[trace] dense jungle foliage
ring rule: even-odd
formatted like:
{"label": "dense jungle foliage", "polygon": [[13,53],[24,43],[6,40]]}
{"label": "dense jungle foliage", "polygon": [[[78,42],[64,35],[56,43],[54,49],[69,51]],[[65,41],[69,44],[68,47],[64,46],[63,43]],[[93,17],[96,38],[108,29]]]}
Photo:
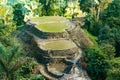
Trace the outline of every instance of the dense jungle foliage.
{"label": "dense jungle foliage", "polygon": [[[86,69],[88,73],[88,74],[92,80],[120,80],[120,0],[0,0],[0,80],[44,80],[44,77],[40,74],[34,75],[32,71],[33,68],[39,64],[35,59],[29,56],[27,56],[27,51],[23,48],[24,44],[18,36],[19,32],[25,24],[25,23],[29,17],[38,16],[38,17],[45,16],[63,16],[67,18],[68,19],[76,18],[77,17],[81,17],[84,15],[85,20],[85,24],[81,27],[83,30],[87,30],[86,32],[94,37],[96,38],[94,39],[95,43],[98,43],[93,46],[87,47],[85,50],[85,58],[87,65]],[[82,11],[83,13],[80,12]]]}

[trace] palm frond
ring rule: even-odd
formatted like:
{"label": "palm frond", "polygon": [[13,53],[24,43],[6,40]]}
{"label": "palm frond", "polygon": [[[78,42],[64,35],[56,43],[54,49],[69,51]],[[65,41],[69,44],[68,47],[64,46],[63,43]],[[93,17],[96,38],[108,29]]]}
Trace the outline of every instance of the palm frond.
{"label": "palm frond", "polygon": [[0,42],[0,55],[4,55],[5,57],[6,49]]}
{"label": "palm frond", "polygon": [[0,57],[1,63],[5,63],[7,59],[7,58],[6,51],[7,53],[5,46],[4,47],[1,43],[0,46]]}
{"label": "palm frond", "polygon": [[5,72],[8,72],[8,69],[2,60],[0,58],[0,65]]}
{"label": "palm frond", "polygon": [[12,73],[19,69],[26,61],[23,57],[22,57],[18,59],[15,63],[11,69],[9,69],[9,72]]}
{"label": "palm frond", "polygon": [[14,46],[9,50],[10,54],[9,52],[10,56],[8,58],[8,65],[12,60],[13,62],[13,58],[15,58],[15,55],[19,53],[18,52],[19,46]]}

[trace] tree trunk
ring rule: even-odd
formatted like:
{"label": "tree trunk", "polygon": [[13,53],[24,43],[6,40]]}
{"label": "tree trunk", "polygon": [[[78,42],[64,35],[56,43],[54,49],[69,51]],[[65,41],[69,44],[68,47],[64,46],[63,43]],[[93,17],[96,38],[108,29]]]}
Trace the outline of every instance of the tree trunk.
{"label": "tree trunk", "polygon": [[98,7],[97,14],[96,21],[98,22],[99,21],[100,11],[100,7]]}

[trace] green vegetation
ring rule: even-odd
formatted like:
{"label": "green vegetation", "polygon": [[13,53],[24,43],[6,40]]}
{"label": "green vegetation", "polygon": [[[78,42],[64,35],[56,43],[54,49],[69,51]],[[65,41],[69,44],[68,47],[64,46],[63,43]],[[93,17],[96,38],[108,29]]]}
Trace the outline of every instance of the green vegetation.
{"label": "green vegetation", "polygon": [[[18,36],[19,31],[20,31],[18,27],[21,26],[23,26],[23,21],[24,17],[22,16],[23,14],[21,12],[17,14],[16,15],[16,10],[20,9],[22,12],[21,6],[23,5],[17,4],[13,7],[13,5],[11,6],[7,5],[4,1],[4,5],[1,0],[0,1],[0,80],[19,80],[25,78],[22,74],[22,77],[19,72],[23,66],[25,66],[25,67],[23,68],[27,68],[25,65],[26,63],[27,65],[28,67],[27,61],[28,63],[28,57],[26,55],[27,52],[24,49],[22,41],[21,42]],[[30,75],[34,73],[28,73],[29,75],[28,79],[29,79],[35,75],[32,76]],[[32,60],[30,63],[33,64],[34,64],[35,61],[37,64],[36,60]],[[32,69],[33,68],[30,68],[30,72]],[[29,66],[33,67],[32,65]],[[26,72],[25,70],[22,71]],[[26,78],[25,80],[27,80]],[[27,76],[27,73],[26,74]]]}
{"label": "green vegetation", "polygon": [[66,29],[70,27],[71,26],[67,24],[69,23],[67,23],[65,18],[64,17],[54,16],[44,16],[42,17],[36,17],[30,18],[31,22],[38,24],[36,25],[36,29],[37,28],[42,31],[45,32],[64,32],[65,30]]}
{"label": "green vegetation", "polygon": [[16,71],[15,74],[15,79],[18,80],[20,79],[25,80],[36,80],[37,79],[44,80],[44,77],[40,74],[36,74],[38,75],[33,74],[34,72],[34,68],[35,70],[38,65],[39,65],[34,58],[26,57],[25,60],[26,58],[26,62],[21,66],[23,67],[18,68],[20,69]]}
{"label": "green vegetation", "polygon": [[[45,33],[46,36],[50,33],[54,35],[54,33],[58,33],[63,32],[71,26],[66,22],[66,18],[75,18],[79,16],[80,15],[84,15],[83,12],[85,12],[85,17],[83,16],[85,20],[83,26],[80,26],[84,31],[88,37],[92,40],[95,45],[94,46],[90,46],[82,50],[85,50],[85,58],[87,66],[86,69],[88,73],[92,80],[120,80],[120,0],[0,0],[0,80],[38,80],[36,79],[44,80],[43,76],[39,73],[33,73],[32,71],[35,67],[39,65],[40,60],[44,60],[45,59],[41,57],[41,55],[39,59],[36,53],[44,53],[36,48],[33,52],[32,48],[28,49],[28,43],[32,45],[30,46],[32,47],[36,46],[29,40],[24,42],[20,36],[21,36],[25,35],[25,39],[27,39],[31,37],[26,37],[26,34],[24,34],[23,29],[25,29],[26,25],[25,23],[29,18],[33,23],[37,24],[35,26],[41,34],[40,34],[43,38]],[[43,41],[43,43],[39,45],[41,49],[48,50],[62,50],[71,49],[76,46],[74,43],[68,40],[64,40],[60,39],[61,40],[57,40]],[[36,59],[30,58],[34,56],[38,59],[37,63]],[[78,46],[80,44],[81,46],[81,42],[78,42]],[[28,31],[30,28],[30,26],[26,26],[29,28]],[[79,8],[82,11],[78,11]]]}
{"label": "green vegetation", "polygon": [[94,45],[94,46],[98,46],[97,42],[95,42],[99,39],[97,37],[91,34],[85,29],[83,29],[86,35],[93,41]]}
{"label": "green vegetation", "polygon": [[40,30],[44,32],[64,32],[65,30],[66,29],[70,27],[65,23],[61,22],[58,23],[45,23],[36,25],[36,27]]}
{"label": "green vegetation", "polygon": [[97,80],[95,79],[100,80],[104,80],[106,76],[107,71],[109,67],[109,64],[107,60],[108,60],[106,56],[107,55],[103,53],[100,49],[95,47],[90,47],[92,48],[89,48],[85,51],[87,59],[87,70],[89,75],[91,76],[92,80]]}
{"label": "green vegetation", "polygon": [[[96,43],[98,44],[99,50],[98,48],[86,49],[87,52],[86,52],[88,68],[88,72],[92,79],[95,80],[119,80],[119,69],[118,71],[119,61],[120,54],[119,47],[120,49],[119,39],[120,33],[119,35],[120,30],[119,32],[120,24],[119,25],[120,10],[120,0],[79,0],[80,4],[80,8],[83,9],[81,10],[87,13],[87,16],[85,18],[85,25],[82,27],[85,29],[91,34],[97,37]],[[102,58],[100,58],[99,59],[100,53]],[[106,65],[108,66],[110,67],[106,67]],[[95,39],[94,40],[95,42]],[[110,65],[107,65],[108,64]],[[93,67],[94,66],[96,67]]]}
{"label": "green vegetation", "polygon": [[25,61],[24,58],[25,57],[20,54],[23,54],[22,48],[19,46],[21,45],[15,42],[13,43],[14,42],[10,43],[7,43],[11,45],[6,47],[4,45],[0,44],[0,66],[1,72],[0,73],[1,75],[4,74],[6,75],[2,78],[5,79],[10,79],[15,78],[13,76],[15,71],[19,69],[19,66],[20,68],[22,64],[23,65]]}
{"label": "green vegetation", "polygon": [[32,77],[31,80],[44,80],[44,77],[42,75],[39,75]]}
{"label": "green vegetation", "polygon": [[66,19],[64,17],[56,16],[45,16],[41,17],[34,17],[30,18],[31,22],[46,23],[49,22],[58,22],[58,21],[62,22],[63,20],[63,23]]}
{"label": "green vegetation", "polygon": [[23,26],[24,24],[24,15],[27,10],[26,9],[23,5],[25,4],[19,3],[17,5],[16,3],[13,7],[13,15],[14,13],[13,19],[14,21],[17,26]]}
{"label": "green vegetation", "polygon": [[107,73],[107,76],[106,80],[119,80],[120,78],[120,58],[114,58],[116,59],[110,60],[111,67]]}
{"label": "green vegetation", "polygon": [[40,45],[43,50],[64,50],[74,48],[76,45],[72,42],[68,40],[52,40],[44,42],[42,45]]}

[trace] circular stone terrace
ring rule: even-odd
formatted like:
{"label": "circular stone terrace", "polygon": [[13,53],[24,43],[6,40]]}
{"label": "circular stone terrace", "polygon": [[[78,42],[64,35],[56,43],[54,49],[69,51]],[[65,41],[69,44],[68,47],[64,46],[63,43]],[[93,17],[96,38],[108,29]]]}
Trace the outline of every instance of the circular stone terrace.
{"label": "circular stone terrace", "polygon": [[[67,28],[68,29],[72,29],[76,26],[67,20],[66,19],[66,18],[58,16],[45,16],[43,17],[38,17],[30,18],[30,21],[28,21],[32,24],[35,24],[35,27],[39,30],[43,32],[54,33],[65,32]],[[43,50],[48,50],[46,51],[55,50],[67,50],[75,48],[77,48],[76,44],[71,40],[63,38],[53,39],[41,39],[37,37],[33,34],[32,35],[38,46],[39,47]],[[63,63],[57,63],[59,64],[53,63],[47,65],[48,72],[50,72],[54,74],[61,74],[63,72],[67,65]],[[70,62],[73,62],[75,64],[76,64],[78,60],[79,60],[81,56],[81,52],[80,51],[79,55],[80,56],[76,55],[78,57],[74,57],[76,58]],[[30,34],[31,36],[31,33]]]}
{"label": "circular stone terrace", "polygon": [[66,19],[66,18],[58,16],[44,16],[42,17],[36,17],[30,18],[30,23],[35,24],[35,27],[39,30],[45,32],[56,33],[60,32],[64,32],[66,30],[64,29],[69,29],[71,27],[76,27],[72,24],[71,26],[71,23],[67,20]]}
{"label": "circular stone terrace", "polygon": [[55,75],[62,76],[63,74],[64,69],[68,66],[67,65],[63,63],[49,63],[48,65],[47,63],[47,68],[49,72]]}

